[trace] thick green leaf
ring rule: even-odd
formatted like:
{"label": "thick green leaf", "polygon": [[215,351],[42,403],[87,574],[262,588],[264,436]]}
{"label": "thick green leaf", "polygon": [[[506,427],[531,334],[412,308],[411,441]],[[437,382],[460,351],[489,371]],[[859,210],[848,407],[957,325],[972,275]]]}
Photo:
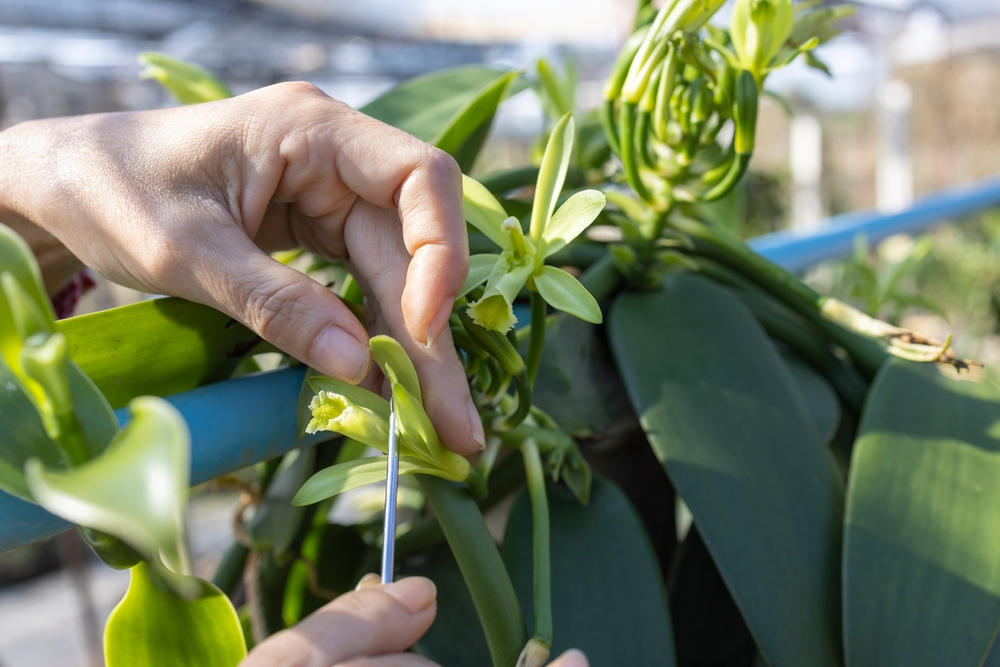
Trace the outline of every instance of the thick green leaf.
{"label": "thick green leaf", "polygon": [[[585,508],[566,490],[551,484],[548,489],[551,523],[552,591],[554,629],[553,656],[573,646],[585,652],[592,665],[674,665],[674,650],[668,607],[657,559],[637,514],[620,489],[606,479],[594,478],[589,504]],[[521,492],[512,510],[503,543],[503,556],[530,628],[533,616],[532,518],[527,490]]]}
{"label": "thick green leaf", "polygon": [[68,470],[49,470],[37,459],[30,459],[25,466],[25,476],[32,496],[42,507],[71,522],[101,531],[122,539],[149,559],[160,560],[177,573],[188,573],[190,569],[185,541],[184,516],[185,492],[189,485],[190,467],[190,435],[183,418],[175,408],[164,400],[152,397],[140,397],[130,404],[132,419],[101,455],[81,466]]}
{"label": "thick green leaf", "polygon": [[227,597],[209,582],[188,577],[200,590],[200,594],[190,600],[179,597],[152,573],[148,564],[141,563],[132,569],[131,582],[125,597],[113,610],[106,624],[104,648],[107,667],[235,667],[246,654],[243,632],[237,613]]}
{"label": "thick green leaf", "polygon": [[[575,437],[602,440],[618,438],[638,428],[637,420],[608,349],[602,328],[566,314],[558,314],[547,318],[544,349],[532,394],[532,402],[552,417],[562,429]],[[520,347],[522,355],[526,355],[528,336],[523,336]]]}
{"label": "thick green leaf", "polygon": [[809,365],[794,355],[782,353],[782,356],[818,430],[824,443],[830,443],[837,432],[840,421],[840,405],[836,392],[827,380]]}
{"label": "thick green leaf", "polygon": [[933,365],[893,360],[881,369],[870,391],[854,450],[848,488],[844,552],[844,627],[847,664],[851,667],[904,665],[911,667],[925,665],[974,666],[982,663],[1000,624],[1000,464],[1000,390],[992,386],[947,378]]}
{"label": "thick green leaf", "polygon": [[437,547],[425,559],[417,560],[412,564],[404,564],[399,576],[425,576],[435,583],[438,593],[438,610],[434,623],[428,631],[416,644],[415,651],[437,663],[451,667],[483,667],[491,664],[490,652],[470,594],[449,546],[445,544]]}
{"label": "thick green leaf", "polygon": [[206,306],[175,298],[152,300],[59,321],[57,327],[68,339],[70,356],[97,385],[114,408],[124,407],[132,398],[143,395],[166,396],[227,378],[236,366],[261,339],[228,316]]}
{"label": "thick green leaf", "polygon": [[840,594],[839,579],[843,493],[832,457],[823,444],[791,377],[772,344],[746,308],[725,291],[699,276],[678,273],[665,276],[659,291],[621,294],[610,313],[609,335],[621,374],[645,431],[680,495],[684,498],[719,569],[769,664],[822,666],[840,664]]}
{"label": "thick green leaf", "polygon": [[[41,420],[33,405],[22,391],[10,370],[0,362],[0,424],[4,425],[0,439],[0,489],[27,500],[32,500],[23,472],[25,463],[31,458],[38,458],[47,468],[58,469],[64,465],[59,450],[46,433]],[[83,431],[85,443],[91,456],[96,456],[106,448],[118,431],[118,423],[114,413],[101,393],[84,373],[74,363],[69,364],[69,383],[77,418]]]}
{"label": "thick green leaf", "polygon": [[479,65],[449,69],[414,78],[391,90],[360,109],[364,113],[403,130],[449,153],[458,159],[463,171],[469,171],[486,135],[497,108],[505,97],[512,82],[519,76],[519,72],[503,71]]}

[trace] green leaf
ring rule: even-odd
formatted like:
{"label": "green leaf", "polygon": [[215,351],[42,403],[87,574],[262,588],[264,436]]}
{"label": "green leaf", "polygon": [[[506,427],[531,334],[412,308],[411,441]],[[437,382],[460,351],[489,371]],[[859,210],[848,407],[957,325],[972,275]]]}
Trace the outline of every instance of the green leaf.
{"label": "green leaf", "polygon": [[55,322],[55,314],[45,288],[41,272],[30,248],[27,244],[19,235],[6,225],[0,224],[0,271],[10,273],[27,293],[40,310],[47,321],[50,325]]}
{"label": "green leaf", "polygon": [[482,667],[491,664],[490,652],[471,597],[451,550],[445,543],[431,551],[426,559],[419,559],[415,565],[404,564],[400,576],[421,576],[429,578],[435,583],[438,593],[438,605],[436,618],[427,633],[419,639],[414,648],[416,652],[440,665],[451,667]]}
{"label": "green leaf", "polygon": [[255,551],[272,550],[276,558],[282,558],[290,547],[304,518],[304,508],[293,505],[291,501],[302,485],[312,474],[315,466],[316,452],[314,446],[295,450],[285,455],[268,486],[261,504],[256,510],[247,527]]}
{"label": "green leaf", "polygon": [[[300,506],[309,505],[357,488],[386,480],[387,471],[387,455],[357,459],[334,465],[319,471],[306,482],[292,500],[293,504]],[[401,456],[399,462],[399,475],[419,473],[434,475],[441,475],[440,471],[417,459],[411,457]]]}
{"label": "green leaf", "polygon": [[464,296],[473,289],[487,280],[501,255],[485,253],[470,256],[470,266],[468,275],[458,297]]}
{"label": "green leaf", "polygon": [[551,133],[542,158],[536,185],[529,232],[530,239],[537,244],[543,237],[544,231],[553,213],[557,201],[561,193],[572,154],[575,127],[575,123],[571,114],[566,114],[557,124]]}
{"label": "green leaf", "polygon": [[115,409],[122,407],[135,397],[144,395],[167,396],[227,378],[236,366],[261,339],[228,316],[206,306],[175,298],[152,300],[59,321],[56,326],[67,338],[70,356],[95,383]]}
{"label": "green leaf", "polygon": [[744,306],[721,288],[698,275],[666,274],[659,291],[621,294],[609,317],[609,335],[622,377],[648,437],[677,490],[689,506],[705,542],[769,665],[840,665],[840,538],[843,494],[832,457],[821,440],[792,379],[772,344]]}
{"label": "green leaf", "polygon": [[418,377],[414,365],[400,344],[394,339],[385,335],[379,335],[371,338],[370,347],[374,360],[389,378],[390,372],[386,369],[391,367],[391,372],[399,383],[420,403],[422,403],[422,396]]}
{"label": "green leaf", "polygon": [[[609,351],[603,333],[599,327],[566,314],[557,314],[547,318],[544,349],[532,393],[532,402],[555,420],[562,429],[574,437],[602,440],[615,439],[638,429],[638,423]],[[528,336],[523,336],[520,347],[522,355],[527,356]]]}
{"label": "green leaf", "polygon": [[74,523],[96,529],[122,539],[150,559],[157,561],[161,558],[175,573],[186,574],[190,569],[184,535],[184,494],[189,486],[190,464],[190,437],[187,426],[179,412],[167,402],[153,397],[140,397],[130,404],[132,418],[124,430],[117,435],[102,455],[77,468],[61,471],[48,470],[39,459],[30,459],[25,466],[25,475],[31,494],[40,505],[54,514]]}
{"label": "green leaf", "polygon": [[848,487],[844,553],[844,628],[847,666],[934,665],[973,666],[981,664],[1000,626],[1000,535],[996,530],[1000,520],[1000,391],[993,386],[959,381],[944,375],[934,366],[893,359],[881,369],[871,387],[854,449]]}
{"label": "green leaf", "polygon": [[533,277],[535,286],[542,297],[547,303],[558,310],[568,313],[588,322],[595,323],[601,323],[603,319],[600,307],[595,299],[577,279],[565,271],[551,266],[544,266],[542,271]]}
{"label": "green leaf", "polygon": [[[674,650],[668,606],[656,556],[637,514],[623,493],[610,481],[595,476],[589,505],[583,507],[568,491],[553,485],[548,486],[551,523],[552,595],[554,629],[553,656],[571,647],[582,650],[593,665],[674,665]],[[503,543],[503,556],[530,628],[532,624],[532,589],[533,585],[531,508],[526,490],[521,492],[511,512]]]}
{"label": "green leaf", "polygon": [[436,146],[456,157],[464,172],[470,170],[498,106],[503,100],[520,72],[504,71],[477,65],[460,67],[437,72],[406,81],[360,109],[363,113],[403,130],[426,142]]}
{"label": "green leaf", "polygon": [[[0,439],[0,489],[26,500],[32,500],[23,472],[25,464],[30,458],[37,458],[46,468],[55,469],[65,466],[58,448],[47,435],[40,417],[8,368],[0,363],[0,422],[4,427]],[[86,447],[91,456],[97,456],[107,447],[118,431],[118,422],[110,406],[93,383],[72,361],[69,365],[69,384],[77,420],[81,426]]]}
{"label": "green leaf", "polygon": [[545,245],[543,253],[544,257],[548,257],[564,247],[582,233],[602,211],[606,203],[605,195],[597,190],[585,190],[574,194],[558,208],[545,228],[542,234]]}
{"label": "green leaf", "polygon": [[835,391],[828,381],[809,365],[793,354],[782,353],[782,357],[796,385],[821,436],[823,442],[830,443],[835,435],[839,426],[841,416],[839,400]]}
{"label": "green leaf", "polygon": [[220,100],[234,96],[228,86],[203,67],[176,59],[161,53],[153,52],[142,52],[138,58],[140,64],[146,67],[139,75],[144,79],[155,79],[165,88],[182,104],[192,104]]}
{"label": "green leaf", "polygon": [[463,199],[464,213],[466,220],[484,234],[500,248],[505,249],[509,246],[509,241],[501,226],[508,216],[504,209],[490,191],[474,179],[463,174]]}
{"label": "green leaf", "polygon": [[243,631],[237,614],[228,598],[212,584],[195,578],[187,578],[201,590],[193,600],[181,598],[155,576],[146,562],[132,568],[130,585],[124,598],[111,613],[105,629],[104,651],[107,667],[192,667],[196,666],[235,667],[246,654]]}

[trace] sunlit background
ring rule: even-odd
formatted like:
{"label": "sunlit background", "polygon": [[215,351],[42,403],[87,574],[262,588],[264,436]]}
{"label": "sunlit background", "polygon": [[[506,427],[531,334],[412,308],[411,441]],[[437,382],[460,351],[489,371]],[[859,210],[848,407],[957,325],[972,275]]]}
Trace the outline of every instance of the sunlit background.
{"label": "sunlit background", "polygon": [[[524,69],[530,78],[540,57],[561,67],[571,60],[580,74],[576,105],[583,112],[598,105],[604,78],[633,21],[634,0],[366,0],[0,0],[0,129],[30,119],[99,112],[148,109],[173,104],[157,84],[139,79],[138,53],[152,50],[199,63],[216,73],[238,93],[286,80],[305,80],[357,107],[404,79],[449,66],[477,63]],[[734,234],[747,237],[787,227],[816,228],[836,214],[867,208],[895,211],[934,191],[1000,175],[1000,3],[992,0],[879,0],[860,4],[845,33],[816,52],[832,71],[831,78],[798,62],[767,79],[774,96],[764,99],[751,174],[733,201],[725,223]],[[828,263],[811,271],[809,281],[872,312],[940,339],[954,331],[958,353],[984,361],[994,372],[1000,365],[1000,260],[1000,212],[991,212],[941,226],[920,239],[900,235],[871,248],[860,238],[854,259]],[[127,585],[127,575],[89,564],[78,541],[63,538],[0,555],[0,667],[100,666],[99,638],[104,619]],[[524,164],[545,122],[541,106],[530,87],[504,104],[476,172]],[[210,575],[228,541],[234,495],[214,492],[196,498],[192,529],[199,574]],[[103,309],[143,297],[103,282],[81,307]],[[724,25],[730,12],[725,7],[716,19]]]}

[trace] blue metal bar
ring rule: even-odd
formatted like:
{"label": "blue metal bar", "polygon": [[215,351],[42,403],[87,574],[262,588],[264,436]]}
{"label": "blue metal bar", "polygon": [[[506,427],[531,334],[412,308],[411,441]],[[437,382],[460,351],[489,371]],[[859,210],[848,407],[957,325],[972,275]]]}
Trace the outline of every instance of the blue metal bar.
{"label": "blue metal bar", "polygon": [[1000,204],[1000,178],[942,191],[918,200],[913,207],[901,212],[887,215],[872,211],[863,211],[833,217],[821,229],[805,231],[784,230],[753,239],[749,243],[750,247],[763,256],[793,272],[799,272],[823,260],[850,255],[853,251],[856,235],[866,235],[870,243],[875,243],[894,234],[919,232],[941,221],[958,218]]}
{"label": "blue metal bar", "polygon": [[[297,401],[305,370],[300,368],[266,373],[223,382],[175,395],[167,398],[182,413],[190,428],[192,439],[192,484],[199,484],[282,454],[294,448],[324,440],[320,435],[299,439],[297,424]],[[71,525],[37,506],[0,491],[0,552],[65,530]],[[125,423],[129,417],[127,408],[116,412],[120,422]]]}

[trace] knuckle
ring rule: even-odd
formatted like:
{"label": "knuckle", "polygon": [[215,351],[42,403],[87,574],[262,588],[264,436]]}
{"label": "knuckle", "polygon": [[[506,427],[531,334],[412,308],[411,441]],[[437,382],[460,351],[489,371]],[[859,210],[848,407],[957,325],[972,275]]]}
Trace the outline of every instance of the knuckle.
{"label": "knuckle", "polygon": [[461,170],[457,162],[452,156],[440,149],[435,147],[428,147],[428,156],[426,160],[427,168],[433,176],[440,179],[445,182],[456,184],[461,182]]}
{"label": "knuckle", "polygon": [[306,81],[290,81],[276,84],[272,87],[275,93],[283,97],[324,98],[329,99],[329,96],[314,84]]}
{"label": "knuckle", "polygon": [[265,338],[270,340],[281,338],[296,321],[296,303],[303,294],[302,287],[296,284],[288,285],[275,285],[271,283],[262,283],[251,288],[245,300],[247,324]]}

